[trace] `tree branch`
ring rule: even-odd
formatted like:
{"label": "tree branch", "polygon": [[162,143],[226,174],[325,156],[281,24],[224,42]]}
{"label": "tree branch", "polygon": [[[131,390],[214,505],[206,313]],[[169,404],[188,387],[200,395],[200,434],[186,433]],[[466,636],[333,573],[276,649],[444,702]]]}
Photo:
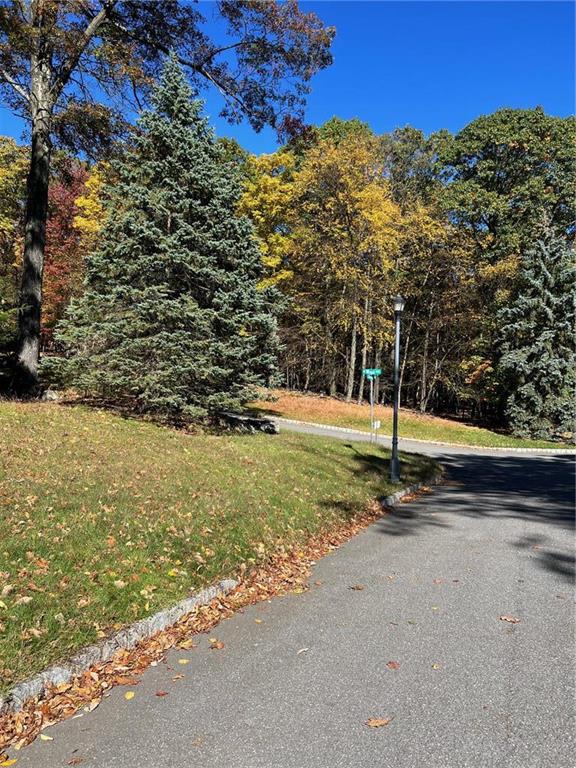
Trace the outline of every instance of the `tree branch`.
{"label": "tree branch", "polygon": [[80,58],[95,35],[99,27],[109,19],[110,13],[119,0],[106,0],[98,13],[93,17],[84,30],[79,40],[75,51],[63,66],[59,74],[56,78],[52,86],[51,90],[54,96],[54,102],[58,98],[63,88],[65,87],[77,65]]}
{"label": "tree branch", "polygon": [[[240,107],[249,115],[249,111],[241,98],[219,81],[205,68],[203,64],[197,64],[182,57],[177,54],[177,59],[180,64],[193,70],[204,77],[214,85],[223,96],[230,98],[237,102]],[[134,35],[134,33],[115,19],[111,19],[111,24],[121,31],[128,37],[138,43],[150,46],[157,49],[166,55],[170,55],[171,51],[168,47],[156,41]],[[235,47],[242,43],[238,43],[233,46],[229,46],[229,48]],[[204,60],[205,61],[214,56],[211,55]],[[212,55],[216,55],[217,51]]]}
{"label": "tree branch", "polygon": [[22,98],[23,98],[28,105],[30,105],[30,96],[23,86],[22,86],[7,72],[4,69],[0,69],[0,79],[12,87],[15,92]]}

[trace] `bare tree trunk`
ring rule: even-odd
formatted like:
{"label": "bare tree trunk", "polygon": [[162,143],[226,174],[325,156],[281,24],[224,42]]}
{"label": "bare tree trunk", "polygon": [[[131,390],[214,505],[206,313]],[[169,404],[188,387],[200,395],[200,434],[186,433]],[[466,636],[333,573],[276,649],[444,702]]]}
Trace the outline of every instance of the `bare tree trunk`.
{"label": "bare tree trunk", "polygon": [[[23,396],[33,396],[38,389],[38,368],[40,348],[42,289],[50,164],[50,138],[52,99],[50,92],[51,74],[51,55],[40,33],[38,45],[31,58],[31,98],[30,103],[32,130],[31,159],[27,183],[27,202],[25,218],[25,237],[19,307],[19,334],[14,385],[15,392]],[[44,22],[43,12],[39,11],[36,24],[41,27]]]}
{"label": "bare tree trunk", "polygon": [[427,363],[429,336],[429,330],[427,326],[425,333],[424,346],[422,355],[421,378],[419,390],[419,409],[423,414],[426,409],[426,385]]}
{"label": "bare tree trunk", "polygon": [[400,370],[399,379],[399,406],[401,406],[402,400],[402,387],[408,358],[408,354],[412,330],[414,325],[414,317],[412,317],[410,322],[403,347],[403,357]]}
{"label": "bare tree trunk", "polygon": [[328,394],[333,397],[335,397],[337,393],[337,373],[336,352],[333,343],[333,332],[329,324],[327,327],[327,340],[329,364],[328,375]]}
{"label": "bare tree trunk", "polygon": [[362,403],[364,395],[364,390],[365,378],[364,373],[367,363],[368,333],[369,311],[370,306],[368,298],[366,296],[364,306],[363,331],[363,341],[361,363],[361,374],[359,386],[357,403],[360,405]]}
{"label": "bare tree trunk", "polygon": [[311,366],[312,364],[310,351],[307,342],[306,345],[306,367],[305,372],[304,391],[308,392],[310,383],[311,371]]}
{"label": "bare tree trunk", "polygon": [[433,304],[431,303],[429,308],[428,321],[426,326],[423,351],[421,375],[420,393],[419,402],[419,408],[422,413],[426,412],[427,405],[429,397],[427,387],[428,386],[427,379],[428,357],[429,339],[430,327],[433,309]]}
{"label": "bare tree trunk", "polygon": [[354,314],[351,335],[350,354],[348,372],[348,376],[346,394],[346,402],[351,402],[353,393],[355,376],[356,351],[357,337],[357,318]]}
{"label": "bare tree trunk", "polygon": [[[374,368],[381,368],[382,352],[382,342],[379,340],[376,345],[374,362],[375,361]],[[375,378],[374,391],[374,401],[377,405],[380,401],[380,377]]]}

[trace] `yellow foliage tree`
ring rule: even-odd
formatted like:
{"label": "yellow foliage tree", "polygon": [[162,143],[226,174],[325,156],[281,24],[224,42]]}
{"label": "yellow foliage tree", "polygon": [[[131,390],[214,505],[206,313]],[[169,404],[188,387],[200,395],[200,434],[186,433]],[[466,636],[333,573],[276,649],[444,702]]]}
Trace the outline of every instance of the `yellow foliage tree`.
{"label": "yellow foliage tree", "polygon": [[292,238],[288,228],[288,221],[293,200],[293,178],[295,167],[295,159],[292,153],[283,150],[273,154],[266,154],[258,157],[252,156],[248,160],[246,169],[248,180],[245,186],[245,191],[239,202],[239,213],[250,217],[254,225],[262,256],[264,271],[263,287],[280,283],[292,277],[292,271],[288,265],[292,242]]}
{"label": "yellow foliage tree", "polygon": [[16,307],[18,292],[17,283],[23,245],[22,230],[26,175],[28,167],[26,148],[18,146],[10,137],[0,137],[0,345],[10,342],[15,337],[17,312]]}
{"label": "yellow foliage tree", "polygon": [[82,242],[87,252],[93,249],[105,219],[105,212],[102,193],[108,168],[105,164],[98,163],[91,168],[85,184],[85,191],[74,202],[79,213],[74,217],[73,226],[82,233]]}
{"label": "yellow foliage tree", "polygon": [[[358,334],[362,336],[362,368],[365,368],[368,350],[378,329],[379,306],[393,288],[391,277],[402,238],[402,217],[398,206],[394,203],[378,157],[378,145],[374,136],[353,133],[337,143],[327,140],[321,141],[308,152],[299,171],[295,175],[292,213],[294,256],[304,293],[319,292],[319,301],[306,302],[308,306],[322,304],[328,337],[332,336],[335,330],[343,330],[349,335],[346,398],[351,400],[354,385]],[[363,382],[361,378],[359,396],[363,396]]]}

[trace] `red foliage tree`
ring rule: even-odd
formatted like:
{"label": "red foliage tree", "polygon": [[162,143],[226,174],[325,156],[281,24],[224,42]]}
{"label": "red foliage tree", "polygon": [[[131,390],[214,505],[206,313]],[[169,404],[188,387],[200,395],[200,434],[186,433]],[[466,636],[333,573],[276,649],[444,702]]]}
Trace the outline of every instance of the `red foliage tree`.
{"label": "red foliage tree", "polygon": [[44,346],[50,343],[54,326],[61,318],[72,297],[79,292],[84,274],[84,260],[82,232],[74,226],[74,218],[79,212],[75,201],[85,190],[85,183],[88,176],[86,169],[76,161],[66,160],[58,170],[57,176],[51,184],[49,194],[49,209],[46,233],[46,258],[44,270],[44,293],[43,300],[42,333]]}

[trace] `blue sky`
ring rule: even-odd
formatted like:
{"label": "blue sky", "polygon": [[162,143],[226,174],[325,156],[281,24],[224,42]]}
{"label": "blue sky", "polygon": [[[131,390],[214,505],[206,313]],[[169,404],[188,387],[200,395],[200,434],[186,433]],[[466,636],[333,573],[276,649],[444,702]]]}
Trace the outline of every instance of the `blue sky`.
{"label": "blue sky", "polygon": [[[307,123],[320,123],[335,115],[345,118],[360,117],[379,134],[408,123],[428,133],[444,127],[456,132],[477,116],[504,107],[528,108],[540,105],[550,114],[566,116],[575,112],[574,37],[575,5],[571,2],[499,2],[437,1],[366,2],[362,0],[307,2],[300,2],[302,8],[316,12],[325,22],[338,28],[333,48],[334,64],[313,79],[306,115]],[[235,136],[245,148],[255,152],[275,151],[276,139],[271,129],[257,134],[246,124],[232,127],[216,116],[220,108],[219,97],[213,93],[204,93],[206,108],[219,135]],[[23,125],[4,110],[0,110],[0,132],[20,138]],[[205,12],[210,13],[209,3],[203,2]]]}

